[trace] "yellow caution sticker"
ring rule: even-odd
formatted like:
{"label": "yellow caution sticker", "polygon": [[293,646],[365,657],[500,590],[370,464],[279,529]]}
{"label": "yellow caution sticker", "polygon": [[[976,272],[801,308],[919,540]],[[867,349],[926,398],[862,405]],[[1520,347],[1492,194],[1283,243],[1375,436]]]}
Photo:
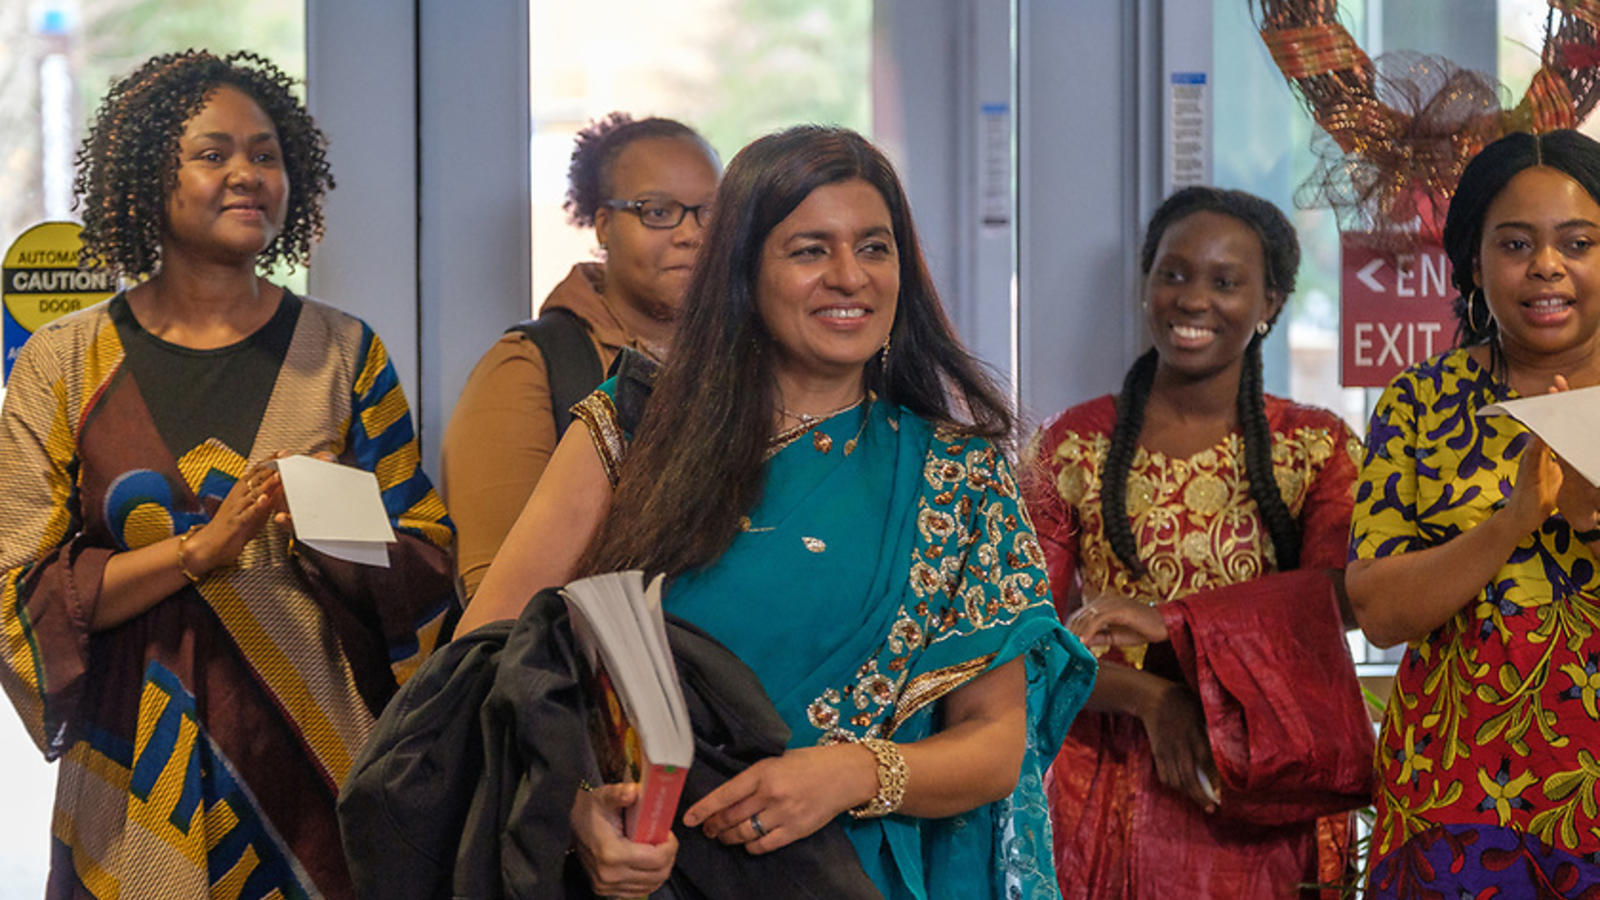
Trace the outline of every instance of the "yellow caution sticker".
{"label": "yellow caution sticker", "polygon": [[21,234],[8,248],[0,272],[0,299],[3,303],[0,343],[4,350],[4,374],[7,378],[15,357],[28,337],[53,319],[105,300],[115,292],[118,284],[116,277],[109,269],[80,267],[81,227],[77,222],[42,222]]}

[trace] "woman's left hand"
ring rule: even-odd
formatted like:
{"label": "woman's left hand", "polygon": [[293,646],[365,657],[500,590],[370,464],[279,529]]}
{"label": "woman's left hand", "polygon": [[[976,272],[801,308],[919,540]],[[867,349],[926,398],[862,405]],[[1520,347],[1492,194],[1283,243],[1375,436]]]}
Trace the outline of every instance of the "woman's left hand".
{"label": "woman's left hand", "polygon": [[742,844],[753,854],[769,852],[810,835],[844,811],[869,800],[877,793],[877,761],[871,751],[855,743],[828,746],[796,748],[776,757],[761,760],[719,786],[686,811],[683,820],[686,827],[701,827],[706,835],[725,844]]}
{"label": "woman's left hand", "polygon": [[[1562,475],[1556,503],[1557,509],[1575,531],[1590,531],[1600,526],[1600,491],[1558,454],[1552,453]],[[1570,386],[1564,376],[1558,374],[1554,378],[1554,386],[1547,393],[1557,393],[1569,390]]]}
{"label": "woman's left hand", "polygon": [[1066,625],[1087,647],[1129,646],[1167,641],[1169,634],[1160,613],[1150,605],[1118,596],[1105,596],[1086,604],[1068,618]]}

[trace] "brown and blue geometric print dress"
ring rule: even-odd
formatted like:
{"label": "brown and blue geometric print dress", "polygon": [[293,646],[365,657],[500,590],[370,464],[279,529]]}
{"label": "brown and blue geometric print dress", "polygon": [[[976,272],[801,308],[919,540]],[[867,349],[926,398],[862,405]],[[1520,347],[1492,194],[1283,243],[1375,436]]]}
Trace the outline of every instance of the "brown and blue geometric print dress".
{"label": "brown and blue geometric print dress", "polygon": [[[447,555],[454,529],[422,469],[406,402],[382,343],[364,323],[313,300],[285,293],[274,319],[231,347],[199,351],[168,344],[141,329],[122,296],[41,328],[17,357],[0,418],[0,681],[38,747],[59,765],[48,897],[353,897],[333,809],[339,786],[386,699],[432,649],[454,601]],[[118,626],[93,633],[89,627],[108,557],[203,525],[248,466],[277,452],[332,452],[343,463],[375,472],[397,536],[387,570],[340,562],[291,543],[289,531],[270,522],[237,559]]]}
{"label": "brown and blue geometric print dress", "polygon": [[[1600,897],[1600,636],[1600,578],[1595,557],[1557,513],[1523,538],[1491,580],[1448,621],[1410,645],[1398,669],[1378,745],[1379,776],[1369,898]],[[1382,558],[1437,546],[1481,523],[1509,496],[1530,432],[1507,417],[1478,418],[1477,410],[1514,394],[1461,349],[1416,365],[1393,380],[1373,413],[1354,511],[1352,558]]]}

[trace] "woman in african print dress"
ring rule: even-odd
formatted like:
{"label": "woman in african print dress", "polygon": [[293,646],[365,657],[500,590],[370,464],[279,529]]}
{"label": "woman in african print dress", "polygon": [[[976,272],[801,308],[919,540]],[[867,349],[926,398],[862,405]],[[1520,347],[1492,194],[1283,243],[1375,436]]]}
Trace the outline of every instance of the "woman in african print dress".
{"label": "woman in african print dress", "polygon": [[[8,386],[0,429],[0,682],[39,748],[59,765],[48,897],[354,897],[333,809],[337,790],[385,701],[432,647],[454,602],[447,555],[453,529],[421,468],[407,407],[383,345],[364,323],[258,276],[275,262],[302,263],[321,227],[320,200],[331,183],[319,133],[280,71],[259,57],[191,52],[154,58],[110,90],[84,146],[78,183],[89,252],[139,283],[103,303],[45,326],[22,347]],[[319,454],[375,472],[396,534],[387,569],[340,562],[294,542],[278,476],[265,463],[279,453]]]}
{"label": "woman in african print dress", "polygon": [[1478,418],[1479,408],[1511,398],[1600,382],[1600,145],[1574,131],[1513,135],[1490,144],[1467,166],[1448,212],[1444,238],[1458,291],[1459,347],[1404,371],[1385,391],[1372,416],[1354,514],[1348,591],[1362,630],[1379,646],[1408,643],[1387,708],[1377,758],[1379,781],[1369,896],[1382,898],[1491,897],[1600,897],[1600,811],[1597,807],[1600,663],[1596,491],[1520,424],[1506,417]]}

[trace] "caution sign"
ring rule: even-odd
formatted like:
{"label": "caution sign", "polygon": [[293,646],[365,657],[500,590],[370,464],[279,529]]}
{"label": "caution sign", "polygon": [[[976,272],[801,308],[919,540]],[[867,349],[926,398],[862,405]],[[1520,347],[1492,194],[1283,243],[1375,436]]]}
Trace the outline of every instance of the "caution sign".
{"label": "caution sign", "polygon": [[28,229],[11,244],[4,257],[0,299],[3,303],[0,343],[4,356],[2,376],[7,379],[20,348],[30,335],[53,319],[104,300],[115,292],[117,284],[114,274],[104,269],[83,269],[79,264],[81,225],[71,222],[45,222]]}

